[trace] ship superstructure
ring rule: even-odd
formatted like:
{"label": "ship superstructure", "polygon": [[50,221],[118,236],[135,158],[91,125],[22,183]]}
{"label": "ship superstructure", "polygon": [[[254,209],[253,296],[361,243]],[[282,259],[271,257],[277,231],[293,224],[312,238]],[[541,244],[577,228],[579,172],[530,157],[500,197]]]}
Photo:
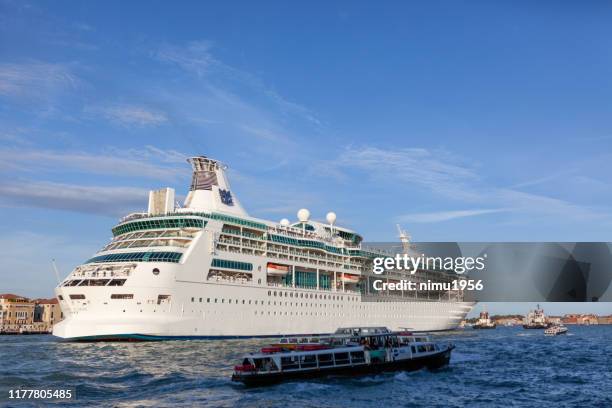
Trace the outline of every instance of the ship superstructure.
{"label": "ship superstructure", "polygon": [[[406,328],[425,331],[455,329],[474,304],[462,301],[462,293],[426,293],[389,298],[383,302],[362,302],[372,258],[382,253],[362,247],[362,237],[354,231],[336,225],[335,213],[327,213],[326,222],[311,221],[309,210],[298,210],[298,220],[292,223],[285,219],[278,223],[258,219],[248,215],[231,189],[226,174],[226,166],[218,161],[201,156],[188,159],[194,169],[190,189],[182,207],[176,206],[174,190],[170,188],[150,192],[148,211],[127,215],[112,229],[113,239],[89,260],[78,266],[61,282],[56,291],[65,319],[54,327],[54,335],[71,339],[146,339],[208,337],[272,336],[283,334],[329,333],[339,326],[387,326],[393,329]],[[441,271],[425,271],[420,279],[441,275]]]}
{"label": "ship superstructure", "polygon": [[551,324],[540,305],[538,304],[535,310],[531,311],[527,315],[524,320],[523,328],[528,329],[545,329],[551,326]]}

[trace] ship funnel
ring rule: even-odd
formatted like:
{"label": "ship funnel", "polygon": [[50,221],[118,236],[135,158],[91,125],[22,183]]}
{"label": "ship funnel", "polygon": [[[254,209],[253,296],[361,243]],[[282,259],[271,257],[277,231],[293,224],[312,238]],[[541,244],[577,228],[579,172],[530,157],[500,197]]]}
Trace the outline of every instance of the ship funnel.
{"label": "ship funnel", "polygon": [[192,179],[189,192],[185,201],[184,207],[198,211],[219,212],[245,216],[248,215],[239,202],[230,188],[229,182],[226,175],[227,166],[219,161],[203,156],[192,157],[187,160],[192,166],[193,170]]}

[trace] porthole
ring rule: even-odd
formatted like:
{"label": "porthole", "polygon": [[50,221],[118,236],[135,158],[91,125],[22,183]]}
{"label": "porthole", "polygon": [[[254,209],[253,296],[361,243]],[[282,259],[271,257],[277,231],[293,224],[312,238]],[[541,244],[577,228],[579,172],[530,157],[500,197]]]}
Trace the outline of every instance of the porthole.
{"label": "porthole", "polygon": [[153,268],[152,271],[153,274],[157,276],[158,274],[159,276],[160,270],[157,268]]}

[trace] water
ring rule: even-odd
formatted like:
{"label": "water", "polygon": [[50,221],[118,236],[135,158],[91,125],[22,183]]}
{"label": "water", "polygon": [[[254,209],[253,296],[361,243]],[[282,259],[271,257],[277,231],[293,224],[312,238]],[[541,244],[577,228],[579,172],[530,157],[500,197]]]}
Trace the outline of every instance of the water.
{"label": "water", "polygon": [[545,337],[543,331],[504,327],[493,330],[466,330],[435,335],[441,341],[453,341],[457,344],[450,367],[437,372],[422,371],[409,373],[397,373],[346,379],[337,378],[282,384],[268,388],[247,389],[230,381],[231,369],[243,352],[256,350],[268,340],[177,341],[146,343],[65,343],[51,336],[0,336],[0,406],[19,406],[6,400],[7,389],[21,386],[25,388],[76,388],[78,399],[67,404],[74,406],[124,406],[315,407],[370,407],[386,404],[390,406],[508,406],[553,406],[612,407],[612,326],[571,327],[567,336]]}

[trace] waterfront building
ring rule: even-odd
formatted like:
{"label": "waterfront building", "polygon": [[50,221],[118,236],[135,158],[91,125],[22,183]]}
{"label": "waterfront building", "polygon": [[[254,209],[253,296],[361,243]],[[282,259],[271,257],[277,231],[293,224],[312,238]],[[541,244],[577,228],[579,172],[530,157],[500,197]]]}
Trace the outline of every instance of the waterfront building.
{"label": "waterfront building", "polygon": [[33,323],[34,315],[34,310],[35,304],[25,297],[6,293],[8,294],[0,294],[0,333],[19,333],[21,327],[25,325],[30,325]]}

